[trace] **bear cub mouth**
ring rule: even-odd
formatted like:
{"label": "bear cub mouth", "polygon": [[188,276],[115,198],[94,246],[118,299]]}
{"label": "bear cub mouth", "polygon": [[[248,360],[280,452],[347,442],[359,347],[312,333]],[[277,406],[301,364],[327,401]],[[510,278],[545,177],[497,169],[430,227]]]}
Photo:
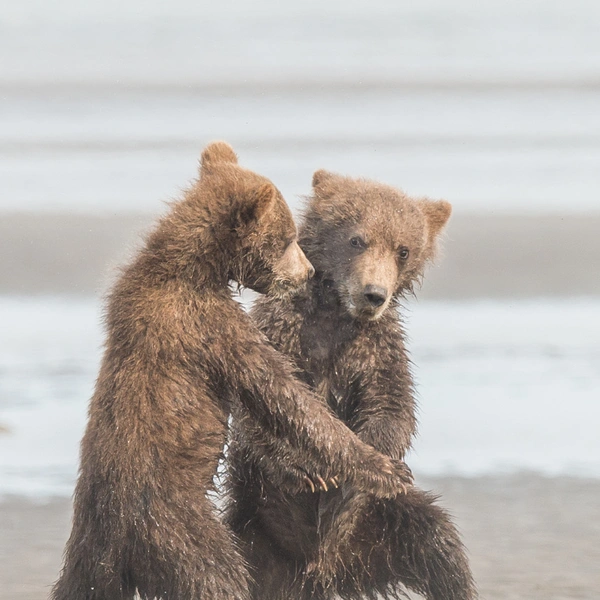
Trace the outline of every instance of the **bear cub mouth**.
{"label": "bear cub mouth", "polygon": [[379,319],[389,307],[391,299],[386,290],[373,285],[368,285],[358,291],[342,285],[338,286],[334,280],[327,280],[329,284],[328,287],[335,291],[339,303],[347,312],[352,318],[358,321],[375,321]]}

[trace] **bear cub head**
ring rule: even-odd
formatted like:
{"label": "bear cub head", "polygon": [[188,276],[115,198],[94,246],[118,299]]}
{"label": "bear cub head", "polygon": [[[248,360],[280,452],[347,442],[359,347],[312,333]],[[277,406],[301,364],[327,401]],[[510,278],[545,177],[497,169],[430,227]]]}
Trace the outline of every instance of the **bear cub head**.
{"label": "bear cub head", "polygon": [[301,288],[314,273],[314,269],[298,245],[296,227],[291,213],[280,192],[270,180],[239,165],[237,157],[231,146],[223,142],[214,142],[205,148],[201,155],[200,178],[192,193],[208,211],[203,220],[209,227],[213,247],[218,253],[227,257],[228,278],[259,293],[282,295]]}
{"label": "bear cub head", "polygon": [[337,295],[342,306],[353,318],[366,321],[378,319],[399,296],[412,291],[415,283],[421,280],[426,264],[434,258],[438,236],[450,217],[452,207],[448,202],[409,197],[401,191],[390,186],[363,179],[355,179],[320,170],[313,175],[313,195],[309,201],[299,242],[315,268],[319,278],[330,283]]}

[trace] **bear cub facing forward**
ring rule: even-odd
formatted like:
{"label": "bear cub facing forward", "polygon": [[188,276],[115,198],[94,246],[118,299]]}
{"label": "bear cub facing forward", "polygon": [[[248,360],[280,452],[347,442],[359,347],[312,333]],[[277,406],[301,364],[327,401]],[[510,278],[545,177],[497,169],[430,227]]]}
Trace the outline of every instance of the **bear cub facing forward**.
{"label": "bear cub facing forward", "polygon": [[[411,292],[436,252],[437,239],[452,212],[448,202],[411,198],[393,187],[366,180],[345,177],[318,170],[313,177],[313,192],[300,233],[300,245],[317,271],[305,291],[292,298],[260,298],[251,314],[277,349],[291,357],[299,370],[299,376],[316,391],[326,404],[361,440],[390,457],[401,461],[409,448],[416,429],[415,398],[404,332],[397,313],[399,297]],[[348,483],[338,490],[291,495],[273,485],[261,466],[247,461],[246,439],[242,436],[231,443],[229,464],[232,501],[227,518],[242,540],[258,593],[254,596],[264,600],[305,599],[399,597],[407,587],[431,600],[471,600],[476,594],[461,539],[447,514],[435,504],[433,496],[413,487],[404,495],[380,500]]]}

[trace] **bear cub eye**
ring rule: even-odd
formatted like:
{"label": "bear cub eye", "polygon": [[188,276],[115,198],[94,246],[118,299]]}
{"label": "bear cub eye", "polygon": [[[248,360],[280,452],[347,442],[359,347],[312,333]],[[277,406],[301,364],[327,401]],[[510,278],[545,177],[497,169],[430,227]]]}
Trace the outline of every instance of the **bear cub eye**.
{"label": "bear cub eye", "polygon": [[403,246],[399,249],[398,255],[399,254],[400,259],[404,260],[408,259],[409,255],[409,250],[407,247]]}
{"label": "bear cub eye", "polygon": [[350,245],[354,248],[358,249],[362,249],[366,248],[366,244],[362,238],[358,236],[355,236],[350,239]]}

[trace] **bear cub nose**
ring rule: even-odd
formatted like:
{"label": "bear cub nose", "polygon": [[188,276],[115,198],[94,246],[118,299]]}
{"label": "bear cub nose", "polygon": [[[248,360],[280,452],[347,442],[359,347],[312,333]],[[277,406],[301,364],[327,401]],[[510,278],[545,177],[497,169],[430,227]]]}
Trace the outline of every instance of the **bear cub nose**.
{"label": "bear cub nose", "polygon": [[387,297],[387,290],[381,287],[373,285],[367,285],[364,289],[364,296],[368,303],[375,307],[380,307],[385,301]]}

